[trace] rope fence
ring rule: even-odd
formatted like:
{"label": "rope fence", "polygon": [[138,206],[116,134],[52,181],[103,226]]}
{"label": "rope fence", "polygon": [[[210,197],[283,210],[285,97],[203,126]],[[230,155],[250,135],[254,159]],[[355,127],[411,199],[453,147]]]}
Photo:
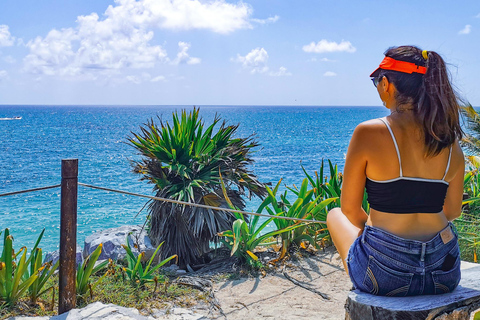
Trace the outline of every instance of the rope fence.
{"label": "rope fence", "polygon": [[77,208],[78,186],[110,192],[145,198],[153,200],[207,209],[253,216],[266,217],[264,218],[290,220],[295,222],[316,223],[326,224],[326,222],[312,219],[307,219],[259,213],[211,206],[152,196],[109,188],[92,185],[78,182],[78,159],[63,159],[61,170],[61,184],[4,193],[0,193],[0,197],[3,197],[56,188],[61,187],[60,202],[60,231],[59,270],[59,294],[58,315],[71,310],[76,306],[76,248],[77,226]]}
{"label": "rope fence", "polygon": [[49,186],[36,188],[23,190],[19,191],[11,192],[0,194],[0,197],[15,195],[20,194],[27,193],[31,192],[44,190],[56,188],[62,186],[59,184],[57,185]]}
{"label": "rope fence", "polygon": [[[292,217],[280,216],[275,216],[268,214],[263,214],[254,212],[250,212],[241,210],[237,210],[228,208],[223,208],[217,207],[194,203],[187,202],[164,198],[152,196],[136,193],[120,190],[97,186],[78,182],[78,185],[89,188],[128,195],[139,197],[166,202],[189,206],[202,208],[214,210],[241,214],[255,216],[278,219],[288,220],[311,223],[321,223],[326,224],[326,221],[322,221],[313,219],[305,219]],[[49,186],[36,188],[17,191],[0,194],[0,198],[1,197],[27,193],[37,191],[46,190],[60,187],[61,184]]]}
{"label": "rope fence", "polygon": [[153,200],[155,200],[172,203],[189,206],[202,208],[234,213],[240,213],[240,214],[257,216],[271,218],[289,220],[298,221],[312,223],[321,223],[326,224],[326,221],[323,221],[298,218],[282,216],[275,216],[268,214],[264,214],[253,212],[249,212],[245,211],[226,208],[217,207],[194,203],[187,202],[176,200],[146,195],[119,190],[96,186],[78,182],[78,185],[90,188],[95,189],[111,192],[119,193],[129,195],[146,198]]}

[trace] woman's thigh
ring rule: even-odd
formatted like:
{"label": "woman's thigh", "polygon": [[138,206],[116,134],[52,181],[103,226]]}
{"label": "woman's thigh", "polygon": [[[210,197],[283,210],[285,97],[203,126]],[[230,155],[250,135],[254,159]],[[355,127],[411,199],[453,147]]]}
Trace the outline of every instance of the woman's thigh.
{"label": "woman's thigh", "polygon": [[335,208],[330,210],[327,216],[327,226],[331,237],[334,244],[342,259],[346,271],[348,274],[348,268],[346,264],[346,260],[348,253],[349,249],[357,237],[362,233],[362,229],[359,228],[352,224],[348,219],[343,213],[340,208]]}

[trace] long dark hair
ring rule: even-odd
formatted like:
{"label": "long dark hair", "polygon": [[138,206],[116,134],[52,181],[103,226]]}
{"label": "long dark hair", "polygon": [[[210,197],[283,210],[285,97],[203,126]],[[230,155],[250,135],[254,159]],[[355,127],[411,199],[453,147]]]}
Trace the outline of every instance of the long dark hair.
{"label": "long dark hair", "polygon": [[434,156],[438,154],[445,148],[453,144],[456,139],[461,139],[464,134],[460,126],[459,115],[461,100],[455,92],[450,82],[449,74],[444,61],[440,55],[433,51],[427,51],[428,59],[423,59],[422,50],[414,46],[400,46],[390,48],[385,52],[385,56],[398,60],[414,63],[427,68],[425,75],[414,73],[410,74],[388,70],[382,70],[378,76],[386,76],[395,86],[397,90],[396,99],[399,105],[412,104],[415,115],[423,127],[426,156]]}

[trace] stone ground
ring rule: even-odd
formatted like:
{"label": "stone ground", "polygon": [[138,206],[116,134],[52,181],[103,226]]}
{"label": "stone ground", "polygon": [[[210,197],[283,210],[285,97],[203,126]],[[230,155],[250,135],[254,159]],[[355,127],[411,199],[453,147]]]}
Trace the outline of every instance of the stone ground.
{"label": "stone ground", "polygon": [[244,278],[236,280],[228,280],[214,284],[214,292],[224,314],[215,316],[214,319],[226,319],[230,320],[241,319],[345,319],[344,304],[352,285],[344,270],[340,257],[333,248],[327,248],[325,252],[287,264],[284,270],[290,278],[296,280],[304,286],[318,291],[328,296],[329,300],[325,299],[320,295],[298,286],[284,276],[282,272],[257,278]]}
{"label": "stone ground", "polygon": [[[264,276],[221,280],[213,283],[213,293],[220,308],[212,313],[210,308],[201,302],[190,310],[181,308],[171,308],[167,310],[153,310],[149,315],[142,315],[138,310],[124,308],[113,305],[104,305],[100,303],[91,304],[85,308],[72,310],[68,315],[64,314],[50,318],[46,317],[29,318],[21,317],[12,318],[16,320],[32,319],[43,320],[118,319],[127,320],[131,319],[146,320],[162,319],[171,320],[197,320],[218,319],[222,320],[291,319],[345,319],[345,311],[344,306],[352,285],[344,270],[340,257],[332,246],[323,252],[290,261],[281,269]],[[472,266],[472,264],[462,263],[462,267]],[[302,286],[295,284],[287,278],[292,279]],[[329,299],[325,299],[321,294],[327,295]],[[315,292],[305,289],[311,289]]]}
{"label": "stone ground", "polygon": [[[150,315],[142,315],[138,310],[98,303],[93,303],[82,309],[74,309],[67,314],[51,317],[15,317],[10,320],[25,320],[29,319],[44,320],[66,320],[101,319],[144,320],[163,319],[168,320],[249,319],[345,319],[344,306],[351,284],[345,273],[339,256],[332,247],[315,255],[303,257],[295,261],[289,261],[282,269],[264,276],[224,280],[213,283],[213,292],[220,309],[211,313],[210,308],[200,305],[191,309],[173,308],[166,310],[154,310]],[[291,279],[310,289],[314,289],[328,296],[328,300],[317,294],[295,284],[286,278],[283,272]]]}

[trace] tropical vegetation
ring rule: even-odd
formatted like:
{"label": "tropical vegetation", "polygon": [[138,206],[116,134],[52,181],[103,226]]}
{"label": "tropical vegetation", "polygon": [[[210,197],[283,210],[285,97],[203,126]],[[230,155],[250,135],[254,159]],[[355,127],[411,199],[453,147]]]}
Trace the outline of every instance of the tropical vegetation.
{"label": "tropical vegetation", "polygon": [[[138,304],[138,298],[148,301],[150,296],[156,292],[158,285],[164,284],[163,295],[177,295],[187,291],[175,285],[167,286],[168,276],[161,272],[160,268],[177,256],[172,256],[160,262],[154,266],[153,262],[162,245],[158,246],[150,260],[146,263],[141,261],[145,254],[141,252],[136,257],[132,251],[128,241],[126,247],[127,257],[125,262],[108,260],[97,263],[103,248],[102,243],[78,266],[76,274],[76,286],[77,306],[83,306],[89,302],[97,301],[110,302],[131,307],[135,306],[134,301]],[[8,228],[1,232],[4,238],[0,259],[0,319],[6,314],[15,315],[10,312],[19,309],[30,310],[36,309],[35,314],[52,314],[55,304],[58,299],[58,276],[55,272],[59,266],[59,262],[43,262],[42,250],[39,245],[45,231],[42,231],[28,257],[26,247],[22,247],[16,252],[13,246],[13,238]],[[154,290],[146,285],[155,282]],[[45,303],[50,306],[50,312],[45,309]],[[119,301],[120,297],[126,301]],[[126,287],[125,283],[132,284]]]}
{"label": "tropical vegetation", "polygon": [[[176,258],[184,267],[199,262],[203,254],[208,251],[210,242],[218,240],[230,250],[230,254],[250,268],[263,268],[259,247],[273,245],[279,251],[278,256],[272,263],[288,257],[297,248],[318,248],[330,241],[326,220],[328,210],[340,205],[343,177],[336,164],[322,160],[319,170],[311,174],[302,166],[304,176],[298,185],[286,186],[284,191],[280,192],[282,179],[272,188],[260,182],[247,166],[253,162],[251,155],[257,144],[252,137],[242,138],[235,137],[239,125],[229,126],[217,116],[211,125],[206,127],[196,108],[191,112],[173,113],[173,124],[160,120],[158,125],[152,119],[129,138],[129,143],[140,152],[141,158],[132,163],[135,172],[141,175],[141,179],[152,183],[157,197],[217,207],[224,210],[213,210],[154,200],[149,203],[149,221],[150,235],[158,247],[152,257],[144,262],[144,252],[134,255],[128,235],[124,247],[127,253],[126,260],[122,262],[105,261],[95,266],[102,250],[102,244],[78,267],[76,282],[78,307],[96,300],[130,306],[141,306],[154,297],[165,299],[186,292],[181,287],[168,284],[168,276],[160,268]],[[11,309],[28,299],[30,305],[37,306],[47,301],[53,310],[55,297],[58,293],[58,280],[55,272],[59,263],[42,263],[42,251],[39,245],[44,232],[40,234],[28,257],[25,246],[15,252],[9,228],[1,233],[4,239],[0,259],[0,317],[5,309]],[[480,116],[474,108],[467,106],[463,110],[470,126],[462,144],[466,151],[467,169],[464,179],[464,204],[462,216],[454,221],[459,235],[462,259],[477,262],[480,234]],[[244,215],[245,197],[259,196],[263,200],[255,212],[265,217]],[[362,207],[368,212],[369,206],[365,195]],[[156,256],[160,256],[159,264],[153,264]]]}
{"label": "tropical vegetation", "polygon": [[[319,171],[315,171],[315,177],[307,173],[305,169],[302,164],[302,169],[311,186],[314,188],[314,193],[315,197],[319,196],[324,199],[331,198],[336,198],[336,201],[327,205],[329,210],[335,207],[340,207],[341,205],[340,199],[343,180],[343,175],[338,169],[338,165],[336,164],[334,165],[328,158],[329,172],[329,176],[323,175],[327,173],[326,172],[324,160],[322,160]],[[366,190],[364,196],[362,203],[362,208],[366,211],[364,212],[369,212],[369,203],[368,205]]]}
{"label": "tropical vegetation", "polygon": [[[306,241],[316,248],[318,242],[322,242],[328,235],[325,222],[328,211],[328,206],[339,200],[338,196],[330,197],[330,194],[319,194],[315,197],[316,188],[308,189],[309,184],[307,177],[303,181],[299,190],[288,188],[280,197],[281,201],[277,201],[276,195],[280,181],[273,190],[267,189],[269,194],[265,201],[269,204],[265,208],[270,215],[299,219],[320,221],[318,222],[307,222],[298,220],[282,219],[273,219],[278,230],[283,230],[294,227],[294,229],[280,234],[281,242],[281,251],[279,259],[283,258],[293,244],[297,247],[301,247],[303,242]],[[295,201],[289,201],[288,194],[289,189],[295,196]]]}
{"label": "tropical vegetation", "polygon": [[[13,238],[8,228],[4,230],[4,245],[0,259],[0,302],[3,302],[7,306],[13,306],[17,301],[29,288],[36,280],[39,275],[40,269],[34,270],[29,276],[28,272],[28,268],[34,256],[32,254],[27,260],[26,256],[27,252],[27,248],[23,247],[15,253],[13,246]],[[16,256],[20,256],[20,260],[16,262]],[[33,250],[35,250],[39,241],[38,241]]]}
{"label": "tropical vegetation", "polygon": [[[157,197],[217,207],[229,208],[220,187],[220,173],[224,179],[228,197],[237,208],[245,208],[244,196],[255,195],[262,198],[266,195],[266,188],[247,167],[254,161],[251,157],[252,150],[259,145],[251,136],[244,138],[235,137],[239,125],[228,125],[217,116],[207,128],[199,114],[199,109],[196,108],[188,113],[184,109],[181,113],[173,112],[173,123],[165,122],[161,119],[157,123],[152,119],[142,126],[139,133],[133,133],[127,140],[139,153],[142,159],[132,162],[134,172],[141,175],[141,180],[145,180],[152,184]],[[177,253],[180,266],[196,264],[209,249],[210,241],[215,241],[218,233],[230,229],[236,217],[229,212],[189,206],[168,202],[153,200],[148,206],[149,228],[149,235],[155,245],[165,242],[162,252],[162,259]]]}
{"label": "tropical vegetation", "polygon": [[161,261],[152,268],[152,264],[158,252],[164,243],[160,243],[155,251],[144,268],[142,264],[142,260],[146,254],[142,252],[137,256],[135,256],[131,248],[129,241],[129,235],[127,235],[126,244],[122,246],[126,251],[127,267],[122,267],[121,270],[122,272],[130,282],[133,286],[138,287],[136,286],[145,287],[145,283],[151,282],[155,282],[156,286],[158,283],[158,278],[155,274],[156,271],[164,265],[173,259],[178,257],[177,255],[173,255]]}
{"label": "tropical vegetation", "polygon": [[467,105],[462,108],[462,112],[467,122],[466,134],[462,140],[461,144],[466,154],[465,157],[467,162],[466,173],[464,179],[464,198],[466,198],[463,202],[464,206],[462,216],[454,221],[459,234],[459,240],[462,258],[469,261],[478,262],[478,258],[480,243],[480,146],[480,115],[471,105]]}
{"label": "tropical vegetation", "polygon": [[28,288],[28,294],[30,298],[30,303],[35,304],[40,296],[48,291],[52,291],[52,301],[55,294],[55,286],[50,286],[45,289],[44,288],[47,282],[53,275],[59,266],[59,260],[54,264],[50,261],[43,264],[43,258],[42,249],[38,247],[41,240],[45,231],[45,228],[41,233],[37,240],[35,245],[30,254],[31,259],[30,266],[30,272],[25,272],[22,280],[25,284],[31,276],[38,273],[38,276]]}
{"label": "tropical vegetation", "polygon": [[[236,219],[233,224],[231,230],[226,230],[218,235],[222,237],[221,240],[225,245],[231,249],[231,255],[237,256],[241,261],[249,266],[257,269],[264,266],[254,253],[255,248],[260,245],[265,245],[264,241],[269,238],[288,233],[301,225],[295,225],[289,226],[268,232],[261,232],[277,217],[283,215],[284,211],[274,215],[271,218],[267,219],[258,226],[260,216],[256,215],[254,216],[248,221],[242,213],[234,212]],[[260,205],[256,212],[256,213],[261,214],[263,210],[271,203],[271,198],[267,197]],[[222,186],[225,193],[225,197],[231,208],[238,210],[228,198],[223,182],[222,181]],[[280,181],[275,188],[275,193],[278,188]],[[267,191],[271,192],[269,188],[267,186]]]}
{"label": "tropical vegetation", "polygon": [[93,295],[93,289],[103,280],[107,273],[93,282],[92,281],[92,274],[95,274],[106,267],[110,261],[107,260],[103,261],[97,265],[95,264],[100,256],[103,246],[101,242],[96,249],[80,264],[78,266],[76,274],[76,290],[77,296],[83,297],[86,293],[90,293],[90,297],[94,296]]}

